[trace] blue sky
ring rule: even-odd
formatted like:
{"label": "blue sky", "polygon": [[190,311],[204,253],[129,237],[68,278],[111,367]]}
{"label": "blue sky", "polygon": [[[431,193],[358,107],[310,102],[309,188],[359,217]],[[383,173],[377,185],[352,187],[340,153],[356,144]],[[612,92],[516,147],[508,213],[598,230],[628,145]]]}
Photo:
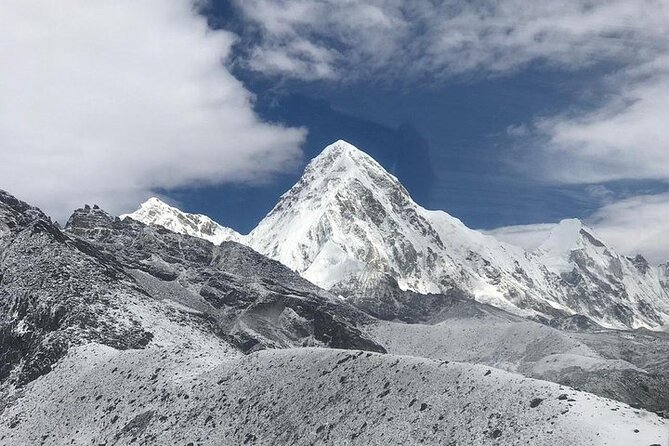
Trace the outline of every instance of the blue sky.
{"label": "blue sky", "polygon": [[[536,115],[556,113],[576,102],[591,81],[590,73],[570,73],[572,80],[566,81],[563,72],[547,70],[528,71],[501,78],[445,82],[426,86],[377,87],[372,79],[344,85],[325,82],[310,83],[294,82],[287,86],[276,87],[272,82],[247,82],[258,96],[258,110],[264,117],[294,126],[304,126],[310,131],[304,147],[305,162],[316,154],[327,144],[339,138],[346,139],[372,155],[388,170],[399,177],[417,202],[428,208],[444,209],[476,228],[492,228],[509,225],[556,221],[568,217],[586,217],[602,203],[589,193],[587,186],[548,183],[513,166],[514,142],[508,135],[508,127],[531,121]],[[248,196],[240,200],[238,187],[233,185],[193,191],[187,197],[174,197],[184,203],[192,203],[195,195],[207,195],[199,209],[242,231],[249,231],[299,176],[299,170],[265,186],[248,189]],[[404,141],[396,133],[416,132],[415,138]],[[429,152],[429,157],[413,155],[417,145]],[[404,151],[407,157],[383,156],[383,152]],[[218,205],[215,198],[229,196],[233,202]],[[267,198],[249,207],[249,201],[258,200],[258,193]],[[424,140],[424,147],[415,139]]]}
{"label": "blue sky", "polygon": [[[518,153],[520,143],[512,135],[514,128],[530,124],[536,119],[569,111],[597,109],[608,92],[602,91],[602,80],[620,69],[616,57],[576,67],[533,62],[508,72],[492,73],[477,69],[464,75],[415,82],[411,78],[391,80],[375,75],[345,82],[330,79],[297,78],[278,74],[266,76],[253,70],[237,68],[234,73],[258,96],[258,110],[266,118],[293,126],[305,126],[310,132],[304,147],[305,162],[327,143],[341,136],[372,154],[390,171],[399,176],[418,203],[430,208],[443,209],[461,219],[470,227],[489,229],[512,225],[555,222],[569,217],[588,219],[601,207],[617,199],[651,193],[665,193],[667,187],[664,182],[645,178],[581,182],[551,180],[527,166],[532,160]],[[298,178],[299,173],[293,172],[263,187],[245,188],[241,193],[237,185],[186,192],[174,196],[179,202],[190,203],[192,211],[204,212],[243,232],[252,229],[265,212],[270,211],[278,196]],[[205,13],[213,25],[235,30],[240,35],[245,35],[243,13],[228,1],[213,2]],[[388,136],[408,126],[429,152],[429,161],[423,156],[408,162],[405,158],[378,156],[385,146],[388,151],[406,151],[409,160],[413,146],[395,147]],[[252,46],[256,41],[244,41],[242,46]],[[402,161],[412,165],[403,168]]]}
{"label": "blue sky", "polygon": [[669,6],[665,0],[511,0],[443,1],[355,0],[175,0],[166,4],[148,0],[74,0],[66,6],[45,6],[38,0],[9,0],[0,6],[0,28],[7,43],[0,50],[0,97],[0,131],[1,145],[0,187],[41,206],[61,221],[82,203],[98,203],[115,214],[128,211],[150,195],[158,195],[191,212],[203,213],[242,232],[248,232],[299,177],[304,164],[327,144],[342,137],[369,153],[400,178],[420,205],[448,211],[472,227],[487,229],[511,226],[516,233],[534,234],[538,223],[551,223],[570,216],[584,219],[604,238],[625,253],[642,252],[656,262],[669,258],[669,34]]}

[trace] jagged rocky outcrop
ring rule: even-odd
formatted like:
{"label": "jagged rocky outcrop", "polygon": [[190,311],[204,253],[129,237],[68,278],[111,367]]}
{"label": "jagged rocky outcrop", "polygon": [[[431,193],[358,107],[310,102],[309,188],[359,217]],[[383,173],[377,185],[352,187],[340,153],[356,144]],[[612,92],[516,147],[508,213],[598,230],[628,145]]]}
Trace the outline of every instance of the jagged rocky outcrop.
{"label": "jagged rocky outcrop", "polygon": [[22,385],[51,370],[51,366],[72,346],[92,342],[99,342],[119,349],[142,348],[152,339],[152,334],[141,326],[136,318],[119,304],[120,300],[134,293],[129,278],[118,263],[104,261],[92,246],[66,235],[40,211],[0,190],[0,227],[4,228],[0,237],[0,381]]}
{"label": "jagged rocky outcrop", "polygon": [[[76,211],[66,225],[66,232],[85,239],[106,255],[117,260],[130,270],[138,271],[180,290],[188,298],[182,298],[179,303],[196,309],[214,320],[217,327],[245,351],[306,345],[320,345],[341,348],[358,348],[380,351],[384,349],[362,336],[354,326],[368,317],[364,314],[312,284],[279,263],[265,257],[245,246],[234,242],[226,242],[216,245],[195,237],[184,236],[156,226],[149,226],[129,218],[122,220],[113,217],[100,209],[84,208]],[[141,285],[149,279],[135,273],[135,278]]]}
{"label": "jagged rocky outcrop", "polygon": [[666,288],[661,285],[661,268],[651,267],[641,255],[631,258],[618,254],[614,249],[598,238],[592,230],[576,219],[568,219],[561,222],[552,229],[548,237],[533,253],[548,270],[560,278],[558,286],[564,295],[564,302],[577,313],[608,326],[613,325],[608,321],[618,321],[625,327],[659,328],[666,324],[669,298]]}
{"label": "jagged rocky outcrop", "polygon": [[266,258],[247,247],[231,242],[218,246],[204,240],[145,225],[131,219],[124,221],[112,217],[96,206],[76,210],[63,231],[40,211],[2,191],[0,200],[0,381],[21,386],[47,372],[73,346],[94,342],[120,349],[142,348],[153,342],[172,343],[180,337],[198,336],[224,343],[244,351],[307,345],[366,349],[383,352],[382,347],[363,336],[355,326],[368,316],[330,295],[275,261]]}

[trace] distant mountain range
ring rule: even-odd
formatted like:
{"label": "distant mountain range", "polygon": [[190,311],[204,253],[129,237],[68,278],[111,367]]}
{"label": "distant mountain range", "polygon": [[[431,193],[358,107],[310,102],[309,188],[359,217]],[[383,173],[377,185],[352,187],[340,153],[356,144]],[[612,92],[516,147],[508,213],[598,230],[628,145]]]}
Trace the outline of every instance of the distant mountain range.
{"label": "distant mountain range", "polygon": [[315,284],[345,297],[361,300],[371,289],[375,292],[391,283],[403,290],[424,294],[446,293],[463,294],[522,316],[549,322],[580,314],[603,327],[665,329],[669,323],[669,281],[667,265],[650,266],[641,255],[631,259],[618,253],[578,220],[565,220],[556,225],[536,250],[527,251],[471,229],[445,212],[427,210],[416,204],[402,185],[367,154],[342,140],[329,146],[307,166],[301,180],[281,197],[277,205],[250,234],[243,236],[203,216],[184,213],[152,197],[136,211],[126,216],[144,223],[163,226],[173,231],[204,238],[216,243],[226,240],[238,241],[284,264]]}
{"label": "distant mountain range", "polygon": [[94,205],[76,209],[63,228],[34,206],[0,190],[0,445],[238,445],[313,444],[388,445],[424,444],[557,445],[664,445],[669,443],[669,333],[665,333],[668,310],[666,269],[617,254],[576,219],[559,223],[539,248],[530,252],[470,229],[444,212],[426,210],[414,203],[400,183],[369,156],[342,140],[328,147],[308,165],[304,175],[250,235],[240,235],[202,215],[188,214],[153,198],[133,213],[118,219]]}

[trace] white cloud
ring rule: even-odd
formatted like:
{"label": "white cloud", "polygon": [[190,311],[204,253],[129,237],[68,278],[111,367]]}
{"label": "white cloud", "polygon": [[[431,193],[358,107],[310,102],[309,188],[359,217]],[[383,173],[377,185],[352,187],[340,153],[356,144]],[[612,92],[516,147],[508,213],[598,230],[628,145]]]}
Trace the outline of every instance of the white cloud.
{"label": "white cloud", "polygon": [[669,38],[667,44],[667,54],[661,55],[639,66],[624,70],[609,80],[609,99],[594,110],[582,113],[570,113],[538,120],[535,129],[542,148],[539,155],[545,171],[550,173],[555,181],[571,183],[591,183],[625,179],[648,179],[669,181]]}
{"label": "white cloud", "polygon": [[228,181],[251,182],[267,180],[271,175],[292,167],[299,158],[304,131],[264,123],[252,112],[253,96],[223,66],[236,36],[224,31],[211,31],[189,0],[70,0],[66,1],[2,0],[0,8],[0,187],[41,206],[58,218],[63,218],[70,210],[86,202],[96,202],[114,212],[128,210],[155,188],[171,188]]}
{"label": "white cloud", "polygon": [[509,226],[497,228],[490,230],[484,230],[480,231],[512,245],[520,246],[528,250],[535,250],[541,243],[547,239],[551,231],[556,225],[555,223],[543,223],[536,224]]}
{"label": "white cloud", "polygon": [[383,1],[285,0],[281,1],[267,0],[236,0],[237,5],[251,24],[257,25],[262,37],[258,44],[254,43],[246,61],[248,67],[266,74],[277,74],[307,80],[349,77],[355,73],[367,72],[370,65],[378,66],[393,56],[393,52],[402,44],[402,37],[407,24],[401,14],[399,1]]}
{"label": "white cloud", "polygon": [[242,63],[265,74],[309,80],[320,79],[347,81],[367,78],[406,82],[443,80],[448,78],[507,74],[534,64],[570,70],[606,63],[616,67],[601,83],[605,90],[600,107],[586,111],[573,109],[562,114],[512,126],[507,131],[525,148],[521,163],[532,173],[540,172],[541,178],[563,183],[594,183],[623,179],[669,179],[669,4],[668,0],[484,0],[472,2],[457,0],[414,0],[410,2],[398,0],[236,0],[238,7],[259,32],[260,41],[248,42],[251,47]]}
{"label": "white cloud", "polygon": [[[657,264],[669,261],[669,192],[664,194],[636,196],[617,201],[602,207],[585,220],[586,224],[593,229],[599,238],[622,254],[632,256],[640,253],[652,263]],[[484,232],[508,243],[523,247],[529,250],[535,249],[547,238],[555,223],[526,225],[503,227]]]}
{"label": "white cloud", "polygon": [[[371,75],[394,79],[440,78],[463,74],[502,73],[518,69],[533,62],[572,68],[586,66],[604,60],[638,61],[654,49],[649,49],[665,32],[668,7],[665,0],[535,0],[486,0],[474,2],[455,0],[416,0],[409,2],[398,0],[236,0],[237,5],[247,19],[259,29],[261,37],[249,53],[248,66],[268,73],[304,79],[335,77],[345,79]],[[298,49],[307,43],[310,47],[306,51]]]}
{"label": "white cloud", "polygon": [[589,218],[587,222],[596,231],[599,236],[623,253],[629,255],[642,254],[652,263],[669,262],[669,193],[655,195],[647,195],[632,197],[604,206]]}

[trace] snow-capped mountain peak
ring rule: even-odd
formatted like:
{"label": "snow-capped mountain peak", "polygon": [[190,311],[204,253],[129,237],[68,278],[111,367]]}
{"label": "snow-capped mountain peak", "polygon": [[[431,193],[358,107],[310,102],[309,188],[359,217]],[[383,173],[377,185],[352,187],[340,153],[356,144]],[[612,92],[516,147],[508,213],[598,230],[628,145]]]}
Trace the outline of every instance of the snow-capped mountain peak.
{"label": "snow-capped mountain peak", "polygon": [[187,213],[180,210],[167,204],[156,197],[152,197],[140,205],[138,209],[132,213],[121,215],[120,219],[130,218],[149,225],[156,225],[164,227],[174,232],[202,238],[210,241],[215,244],[219,244],[224,241],[235,241],[239,242],[243,239],[242,235],[231,229],[223,226],[217,223],[210,218],[204,215]]}
{"label": "snow-capped mountain peak", "polygon": [[[402,289],[425,293],[466,292],[480,300],[526,315],[536,314],[536,310],[519,306],[505,295],[524,296],[530,283],[541,283],[544,279],[539,265],[531,264],[525,251],[469,229],[457,219],[442,211],[429,211],[416,204],[399,181],[368,155],[343,140],[329,146],[308,165],[301,180],[283,196],[277,205],[249,236],[248,243],[256,250],[287,265],[318,285],[349,295],[373,288],[386,276],[392,277]],[[551,306],[544,301],[549,294],[545,292],[540,306]],[[557,305],[556,311],[569,311]]]}
{"label": "snow-capped mountain peak", "polygon": [[268,216],[284,210],[298,199],[302,203],[309,202],[309,206],[313,208],[325,209],[346,194],[350,193],[349,187],[363,187],[369,190],[392,188],[399,194],[409,196],[406,190],[396,178],[390,174],[377,162],[373,158],[346,141],[339,140],[328,146],[306,166],[303,176],[297,184],[281,197],[279,202]]}
{"label": "snow-capped mountain peak", "polygon": [[[358,279],[371,271],[396,275],[401,284],[404,280],[400,270],[410,269],[418,276],[422,269],[421,262],[431,262],[426,257],[416,258],[416,244],[421,253],[431,244],[441,246],[441,241],[422,215],[417,212],[417,206],[402,185],[369,156],[345,141],[338,141],[324,149],[322,153],[309,163],[300,181],[282,196],[278,204],[249,235],[249,244],[258,251],[278,260],[299,272],[318,285],[329,288],[351,279]],[[427,291],[428,282],[406,277],[413,283],[404,285]]]}
{"label": "snow-capped mountain peak", "polygon": [[387,172],[377,161],[367,154],[353,145],[343,140],[339,140],[328,146],[316,157],[309,163],[305,170],[305,175],[316,173],[326,180],[336,178],[350,178],[357,175],[362,175],[371,178],[392,180],[401,186],[398,180]]}

